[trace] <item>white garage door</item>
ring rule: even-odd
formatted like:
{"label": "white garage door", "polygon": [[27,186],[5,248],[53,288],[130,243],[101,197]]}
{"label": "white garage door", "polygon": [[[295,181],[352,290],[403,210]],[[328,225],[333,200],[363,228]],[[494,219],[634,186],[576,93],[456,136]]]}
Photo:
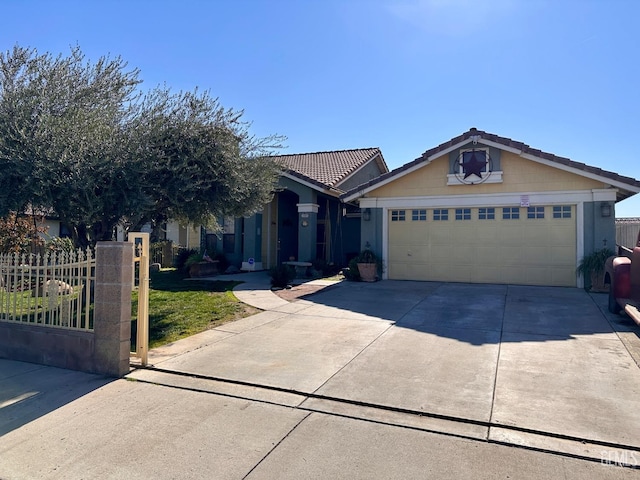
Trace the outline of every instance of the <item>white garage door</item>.
{"label": "white garage door", "polygon": [[483,283],[500,283],[563,286],[576,286],[576,209],[573,205],[522,207],[411,209],[389,209],[389,240],[388,277],[394,279]]}

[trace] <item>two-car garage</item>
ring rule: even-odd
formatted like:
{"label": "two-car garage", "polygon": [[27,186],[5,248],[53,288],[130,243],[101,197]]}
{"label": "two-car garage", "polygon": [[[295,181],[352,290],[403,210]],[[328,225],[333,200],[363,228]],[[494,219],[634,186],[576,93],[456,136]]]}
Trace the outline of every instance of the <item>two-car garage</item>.
{"label": "two-car garage", "polygon": [[615,203],[640,192],[640,181],[532,148],[523,143],[472,128],[467,132],[425,152],[417,159],[354,188],[340,197],[345,202],[357,202],[363,214],[361,225],[361,246],[371,248],[382,257],[385,266],[384,279],[492,283],[583,287],[583,278],[576,275],[576,268],[583,256],[604,247],[615,248]]}
{"label": "two-car garage", "polygon": [[549,205],[531,207],[496,207],[407,209],[397,208],[387,210],[388,240],[388,278],[394,279],[483,283],[504,283],[563,286],[576,286],[576,205]]}

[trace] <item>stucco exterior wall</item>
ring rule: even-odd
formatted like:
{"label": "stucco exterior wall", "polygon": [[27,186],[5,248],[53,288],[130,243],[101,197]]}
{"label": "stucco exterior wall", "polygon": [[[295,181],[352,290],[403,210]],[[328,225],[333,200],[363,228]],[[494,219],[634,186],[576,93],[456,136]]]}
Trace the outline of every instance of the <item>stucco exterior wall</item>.
{"label": "stucco exterior wall", "polygon": [[370,211],[370,221],[365,221],[363,217],[361,220],[361,237],[360,242],[362,250],[368,247],[382,259],[383,253],[383,208],[371,208]]}
{"label": "stucco exterior wall", "polygon": [[359,185],[367,182],[379,176],[383,173],[376,161],[370,161],[359,170],[346,180],[338,185],[341,190],[346,191]]}
{"label": "stucco exterior wall", "polygon": [[613,211],[610,217],[602,217],[600,202],[584,202],[584,253],[587,254],[605,247],[615,251],[616,239],[615,217]]}
{"label": "stucco exterior wall", "polygon": [[407,175],[368,193],[367,197],[396,197],[454,195],[478,195],[511,192],[562,191],[572,191],[598,189],[607,188],[603,183],[549,166],[525,159],[508,152],[502,152],[501,159],[501,165],[503,173],[503,183],[484,183],[472,185],[447,185],[447,177],[450,168],[449,157],[444,156],[434,160],[429,164]]}

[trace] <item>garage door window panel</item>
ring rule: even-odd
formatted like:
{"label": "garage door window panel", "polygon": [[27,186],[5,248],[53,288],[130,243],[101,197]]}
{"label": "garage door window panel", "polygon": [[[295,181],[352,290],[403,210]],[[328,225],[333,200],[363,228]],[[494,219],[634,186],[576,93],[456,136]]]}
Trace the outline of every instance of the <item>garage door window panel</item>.
{"label": "garage door window panel", "polygon": [[564,205],[562,206],[554,206],[553,209],[553,218],[556,219],[568,219],[572,218],[572,207],[569,205]]}
{"label": "garage door window panel", "polygon": [[520,208],[516,207],[504,207],[502,210],[502,218],[505,220],[515,220],[520,219]]}
{"label": "garage door window panel", "polygon": [[405,210],[392,210],[391,213],[391,220],[392,222],[405,221],[406,217],[406,213]]}
{"label": "garage door window panel", "polygon": [[489,208],[479,208],[478,215],[479,220],[494,220],[495,218],[495,208],[491,207]]}
{"label": "garage door window panel", "polygon": [[412,221],[426,221],[427,219],[427,213],[426,209],[424,209],[414,210],[416,209],[412,210]]}
{"label": "garage door window panel", "polygon": [[436,221],[448,221],[449,211],[448,209],[434,209],[433,212],[433,220]]}
{"label": "garage door window panel", "polygon": [[545,208],[542,206],[538,206],[536,207],[528,207],[527,210],[527,218],[530,219],[544,219],[545,217]]}
{"label": "garage door window panel", "polygon": [[471,209],[469,208],[466,208],[462,209],[456,209],[455,212],[455,221],[471,220]]}

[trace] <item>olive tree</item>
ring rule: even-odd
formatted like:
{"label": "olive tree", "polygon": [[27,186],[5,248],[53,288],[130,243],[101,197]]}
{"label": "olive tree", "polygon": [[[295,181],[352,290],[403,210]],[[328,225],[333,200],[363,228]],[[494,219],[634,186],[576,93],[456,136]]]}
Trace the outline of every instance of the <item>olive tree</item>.
{"label": "olive tree", "polygon": [[121,57],[102,57],[95,63],[88,61],[78,47],[72,48],[69,56],[40,54],[35,50],[17,46],[0,54],[0,216],[33,208],[53,212],[71,229],[79,245],[111,238],[118,223],[135,228],[146,222],[156,223],[172,218],[190,222],[210,224],[220,215],[247,215],[259,210],[270,198],[276,187],[279,167],[269,156],[280,147],[281,137],[256,138],[249,133],[249,123],[242,121],[242,112],[224,108],[206,91],[173,93],[165,87],[141,91],[138,69],[130,69]]}

